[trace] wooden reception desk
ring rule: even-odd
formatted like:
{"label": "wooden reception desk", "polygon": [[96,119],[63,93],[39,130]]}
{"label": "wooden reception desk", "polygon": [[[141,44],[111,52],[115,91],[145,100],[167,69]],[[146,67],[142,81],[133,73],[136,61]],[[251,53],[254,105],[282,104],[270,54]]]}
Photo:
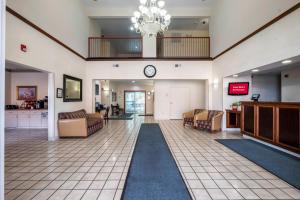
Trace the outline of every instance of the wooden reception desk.
{"label": "wooden reception desk", "polygon": [[242,133],[247,135],[264,141],[299,153],[300,151],[300,103],[269,102],[241,102],[242,107],[241,122],[241,129]]}

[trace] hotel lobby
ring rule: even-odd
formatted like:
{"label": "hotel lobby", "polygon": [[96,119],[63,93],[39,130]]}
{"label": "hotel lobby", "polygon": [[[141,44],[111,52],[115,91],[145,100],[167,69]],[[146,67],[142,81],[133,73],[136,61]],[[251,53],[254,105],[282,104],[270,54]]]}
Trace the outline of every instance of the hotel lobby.
{"label": "hotel lobby", "polygon": [[1,28],[0,159],[0,199],[7,200],[82,200],[186,200],[267,199],[300,199],[300,25],[300,0],[184,0],[55,0],[33,1],[1,0]]}

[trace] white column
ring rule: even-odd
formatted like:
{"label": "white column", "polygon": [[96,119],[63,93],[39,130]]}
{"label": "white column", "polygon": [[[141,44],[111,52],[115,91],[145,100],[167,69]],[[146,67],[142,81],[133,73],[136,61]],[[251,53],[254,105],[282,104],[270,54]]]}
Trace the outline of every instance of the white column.
{"label": "white column", "polygon": [[51,141],[55,140],[57,138],[55,134],[55,100],[56,96],[55,86],[55,77],[54,73],[48,73],[48,140]]}
{"label": "white column", "polygon": [[156,37],[153,37],[143,36],[143,57],[150,58],[155,58],[157,56],[156,53]]}
{"label": "white column", "polygon": [[0,199],[4,199],[4,157],[5,153],[4,152],[5,148],[5,144],[4,139],[5,139],[4,134],[4,115],[5,111],[4,107],[5,103],[5,31],[5,25],[6,21],[5,16],[6,13],[5,8],[6,2],[5,0],[1,0],[0,20],[0,30],[1,28],[0,35],[1,40],[0,45],[1,43],[0,52]]}

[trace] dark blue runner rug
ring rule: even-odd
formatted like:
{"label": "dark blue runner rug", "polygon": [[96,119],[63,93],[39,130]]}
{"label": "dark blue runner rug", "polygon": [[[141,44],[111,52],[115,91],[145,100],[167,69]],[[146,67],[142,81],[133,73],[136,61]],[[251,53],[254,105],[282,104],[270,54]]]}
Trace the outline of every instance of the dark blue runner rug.
{"label": "dark blue runner rug", "polygon": [[252,140],[242,139],[217,139],[218,142],[224,145],[239,154],[252,161],[263,168],[272,173],[296,188],[300,189],[300,159],[296,157],[273,148],[260,143],[256,142]]}
{"label": "dark blue runner rug", "polygon": [[139,133],[125,184],[125,187],[122,196],[122,200],[190,200],[192,199],[174,160],[158,124],[142,124]]}

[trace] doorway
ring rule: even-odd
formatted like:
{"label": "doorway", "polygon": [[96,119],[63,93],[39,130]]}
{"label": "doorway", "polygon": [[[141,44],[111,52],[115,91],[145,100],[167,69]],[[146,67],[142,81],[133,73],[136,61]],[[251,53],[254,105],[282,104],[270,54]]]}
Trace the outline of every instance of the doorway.
{"label": "doorway", "polygon": [[124,93],[124,97],[125,113],[140,114],[145,114],[146,112],[146,91],[126,91],[125,89]]}

